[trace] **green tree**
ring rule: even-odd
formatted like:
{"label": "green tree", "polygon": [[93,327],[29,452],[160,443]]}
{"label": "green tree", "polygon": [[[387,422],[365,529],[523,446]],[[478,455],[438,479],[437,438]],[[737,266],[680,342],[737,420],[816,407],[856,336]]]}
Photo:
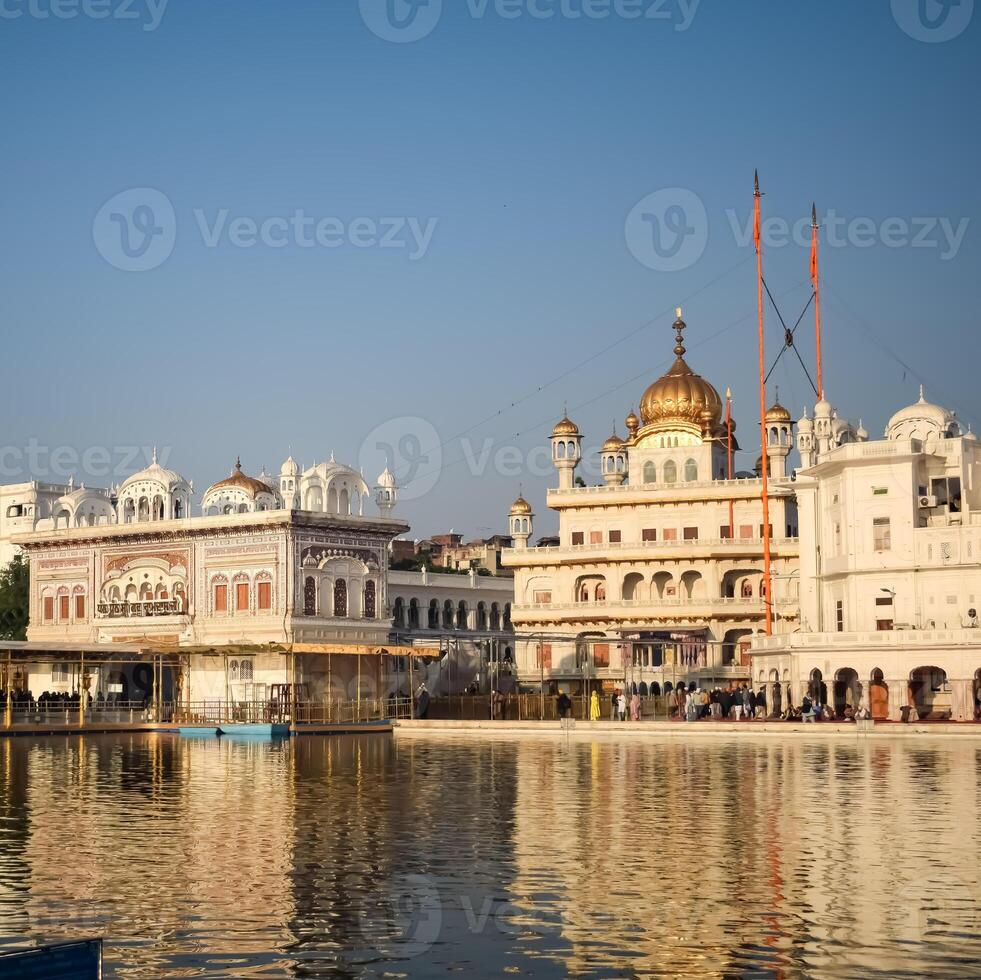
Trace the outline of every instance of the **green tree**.
{"label": "green tree", "polygon": [[25,640],[29,618],[29,564],[18,554],[7,566],[0,570],[0,639],[13,640]]}

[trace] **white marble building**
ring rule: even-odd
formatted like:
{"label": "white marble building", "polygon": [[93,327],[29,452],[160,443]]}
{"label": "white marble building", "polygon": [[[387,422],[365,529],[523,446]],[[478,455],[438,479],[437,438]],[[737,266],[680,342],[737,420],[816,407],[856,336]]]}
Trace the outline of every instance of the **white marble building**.
{"label": "white marble building", "polygon": [[964,432],[952,412],[926,401],[921,388],[920,400],[892,416],[882,440],[838,444],[834,435],[841,425],[829,403],[819,401],[813,417],[798,422],[801,461],[796,481],[800,520],[801,628],[790,636],[757,637],[753,645],[753,678],[799,703],[806,690],[841,711],[865,698],[875,717],[899,719],[908,705],[920,717],[948,715],[962,721],[973,717],[981,676],[981,634],[974,611],[981,600],[981,451],[973,434]]}
{"label": "white marble building", "polygon": [[[365,516],[369,488],[359,473],[332,460],[301,473],[290,460],[284,466],[279,489],[243,473],[238,462],[230,477],[213,485],[203,495],[204,516],[189,517],[192,487],[180,474],[162,467],[155,458],[149,467],[125,480],[112,500],[103,492],[80,500],[78,513],[60,517],[58,507],[72,495],[61,495],[46,519],[28,514],[26,533],[14,535],[13,544],[23,549],[31,565],[29,641],[100,647],[123,643],[191,651],[189,683],[196,696],[218,697],[231,692],[229,671],[259,699],[270,685],[286,683],[283,653],[255,651],[264,645],[339,645],[353,651],[386,646],[391,623],[387,586],[390,541],[409,527],[391,516],[398,493],[389,479],[380,479],[376,494],[380,517]],[[307,658],[303,682],[309,695],[321,697],[328,682],[324,663]],[[236,646],[246,652],[230,661],[200,652]],[[101,508],[90,520],[89,506]],[[284,494],[294,508],[284,507]]]}
{"label": "white marble building", "polygon": [[[682,681],[721,682],[748,676],[748,638],[764,627],[767,600],[763,586],[763,522],[760,478],[753,474],[730,474],[730,433],[723,417],[724,403],[717,390],[687,365],[679,310],[673,366],[642,394],[639,417],[629,414],[625,440],[613,434],[601,448],[602,485],[576,486],[575,474],[581,460],[583,434],[572,421],[564,417],[551,432],[552,458],[558,473],[558,487],[548,491],[547,505],[559,514],[559,546],[528,548],[535,520],[531,505],[520,497],[511,508],[509,529],[516,547],[504,553],[503,564],[515,573],[515,604],[512,612],[521,680],[529,684],[548,682],[575,691],[585,682],[635,686],[642,693],[660,693]],[[785,633],[798,625],[798,520],[793,485],[785,475],[793,441],[791,414],[776,403],[767,414],[774,630]]]}

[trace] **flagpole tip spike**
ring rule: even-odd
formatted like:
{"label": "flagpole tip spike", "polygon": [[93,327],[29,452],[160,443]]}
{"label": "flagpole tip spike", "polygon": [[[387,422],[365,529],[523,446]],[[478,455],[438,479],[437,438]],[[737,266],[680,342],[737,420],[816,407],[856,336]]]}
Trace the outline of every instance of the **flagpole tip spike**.
{"label": "flagpole tip spike", "polygon": [[813,227],[818,227],[817,218],[816,207],[816,203],[812,203],[812,219]]}

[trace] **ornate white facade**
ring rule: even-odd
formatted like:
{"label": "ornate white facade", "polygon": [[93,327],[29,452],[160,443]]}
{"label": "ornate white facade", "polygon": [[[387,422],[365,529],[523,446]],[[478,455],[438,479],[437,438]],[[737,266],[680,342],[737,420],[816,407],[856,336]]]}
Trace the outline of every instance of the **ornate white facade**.
{"label": "ornate white facade", "polygon": [[919,401],[892,416],[882,440],[868,442],[839,437],[845,431],[827,401],[817,404],[813,421],[805,417],[798,424],[802,465],[796,480],[800,527],[801,630],[789,637],[757,638],[754,642],[754,681],[765,682],[798,703],[806,690],[842,711],[847,703],[856,708],[863,697],[878,718],[899,719],[908,705],[920,716],[949,714],[960,721],[973,717],[981,680],[981,637],[974,611],[981,602],[981,451],[972,433],[964,433],[952,412],[927,402],[921,389]]}
{"label": "ornate white facade", "polygon": [[[548,492],[547,505],[559,514],[559,546],[529,549],[534,515],[528,502],[519,497],[508,516],[515,546],[502,561],[515,572],[514,622],[520,679],[528,683],[552,682],[573,689],[590,680],[612,683],[628,681],[643,693],[660,691],[683,680],[718,681],[748,676],[747,639],[763,627],[767,600],[763,587],[763,525],[760,477],[748,473],[729,479],[730,432],[723,418],[724,403],[715,388],[687,366],[679,311],[673,367],[643,393],[639,417],[632,413],[626,419],[627,437],[611,436],[601,448],[602,485],[576,486],[575,472],[581,461],[582,435],[574,422],[564,417],[551,433],[552,459],[558,473],[558,488]],[[791,481],[783,477],[794,442],[791,414],[776,403],[768,414],[767,453],[770,469],[770,529],[772,552],[774,629],[783,632],[797,627],[798,547],[797,510]]]}
{"label": "ornate white facade", "polygon": [[[54,504],[50,519],[27,515],[25,533],[14,535],[12,543],[24,550],[31,566],[29,641],[97,646],[125,643],[191,649],[301,644],[345,644],[354,649],[387,645],[392,620],[386,586],[390,541],[409,527],[390,517],[397,492],[388,486],[383,518],[363,515],[368,488],[358,473],[332,461],[292,475],[294,493],[311,508],[286,509],[279,490],[244,474],[238,462],[230,477],[210,487],[203,497],[204,516],[188,517],[192,484],[154,462],[124,482],[115,496],[88,492],[92,507],[102,507],[102,520],[76,519],[66,506],[77,498],[63,493]],[[262,686],[285,682],[282,653],[235,659],[236,681],[247,664],[252,693],[263,698]],[[193,659],[190,679],[199,694],[230,695],[227,665],[199,655]],[[325,677],[308,671],[306,681],[322,692]],[[79,509],[91,505],[79,497]]]}

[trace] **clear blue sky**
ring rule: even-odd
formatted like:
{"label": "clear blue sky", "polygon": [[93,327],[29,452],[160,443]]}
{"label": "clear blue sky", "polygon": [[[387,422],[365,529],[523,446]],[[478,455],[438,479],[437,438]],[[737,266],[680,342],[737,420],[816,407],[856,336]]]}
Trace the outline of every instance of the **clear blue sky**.
{"label": "clear blue sky", "polygon": [[[543,490],[555,480],[494,465],[497,449],[543,445],[565,402],[595,448],[670,361],[672,307],[685,305],[690,364],[723,391],[732,386],[748,467],[759,451],[752,436],[756,362],[753,257],[732,229],[750,216],[753,167],[760,168],[768,217],[804,218],[813,200],[851,222],[853,244],[823,250],[826,387],[839,409],[874,432],[925,383],[928,396],[979,424],[979,123],[981,12],[952,40],[928,44],[903,30],[888,1],[702,0],[684,31],[678,0],[640,6],[673,19],[608,17],[533,16],[549,2],[500,9],[471,0],[447,0],[431,34],[411,43],[392,43],[371,32],[356,0],[170,0],[157,23],[145,0],[103,0],[112,16],[42,17],[52,0],[4,0],[0,29],[3,311],[3,447],[107,447],[120,467],[126,446],[168,446],[168,462],[203,487],[225,474],[239,452],[248,470],[278,466],[289,450],[304,464],[327,456],[375,467],[377,441],[400,442],[423,492],[399,509],[420,536],[451,527],[473,536],[501,529],[520,482],[549,532]],[[638,201],[666,187],[690,190],[704,205],[708,223],[704,253],[683,269],[651,269],[628,248],[625,223]],[[123,271],[105,257],[106,228],[96,219],[107,200],[134,187],[159,190],[174,207],[172,255],[148,272]],[[235,219],[288,218],[300,211],[358,238],[368,234],[355,218],[437,220],[431,242],[404,248],[302,246],[278,225],[276,243],[237,248],[226,227]],[[807,297],[807,250],[793,244],[767,249],[767,275],[788,316],[796,317]],[[807,383],[789,358],[774,376],[796,417],[808,399]],[[492,439],[491,460],[477,476],[456,436],[466,429],[476,458]],[[7,452],[3,482],[28,477],[26,460]],[[958,247],[948,248],[939,219],[965,231]],[[809,316],[799,335],[809,368],[813,361]],[[206,238],[224,208],[227,223],[214,248]],[[404,418],[425,420],[446,444],[432,455],[427,426]],[[774,354],[782,335],[770,314],[767,339]],[[905,227],[926,247],[895,246]],[[58,475],[43,457],[33,476]],[[424,478],[442,456],[438,481]]]}

